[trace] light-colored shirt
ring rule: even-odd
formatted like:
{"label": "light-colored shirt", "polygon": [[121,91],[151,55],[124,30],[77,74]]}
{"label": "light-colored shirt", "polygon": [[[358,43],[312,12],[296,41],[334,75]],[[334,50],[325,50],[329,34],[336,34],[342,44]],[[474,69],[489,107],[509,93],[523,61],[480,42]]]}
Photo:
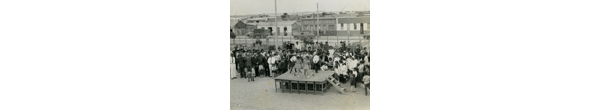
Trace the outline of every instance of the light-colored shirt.
{"label": "light-colored shirt", "polygon": [[370,76],[369,75],[365,75],[364,77],[363,75],[363,80],[364,84],[369,84],[370,82]]}
{"label": "light-colored shirt", "polygon": [[313,63],[316,63],[320,60],[318,55],[314,55],[313,59]]}
{"label": "light-colored shirt", "polygon": [[348,59],[347,58],[347,63],[348,69],[355,71],[352,69],[354,68],[358,65],[357,64],[356,60]]}
{"label": "light-colored shirt", "polygon": [[271,65],[273,65],[275,62],[274,57],[269,57],[267,62]]}
{"label": "light-colored shirt", "polygon": [[365,63],[368,63],[369,62],[368,57],[368,55],[365,55],[364,59]]}
{"label": "light-colored shirt", "polygon": [[331,49],[329,49],[329,56],[332,57],[333,57],[335,50]]}
{"label": "light-colored shirt", "polygon": [[289,60],[293,62],[297,61],[297,60],[296,56],[291,56],[293,57]]}
{"label": "light-colored shirt", "polygon": [[341,66],[337,69],[340,69],[338,70],[340,74],[347,75],[347,66],[343,65],[339,65]]}
{"label": "light-colored shirt", "polygon": [[363,71],[364,65],[360,65],[356,67],[358,67],[358,72],[363,72],[364,70]]}

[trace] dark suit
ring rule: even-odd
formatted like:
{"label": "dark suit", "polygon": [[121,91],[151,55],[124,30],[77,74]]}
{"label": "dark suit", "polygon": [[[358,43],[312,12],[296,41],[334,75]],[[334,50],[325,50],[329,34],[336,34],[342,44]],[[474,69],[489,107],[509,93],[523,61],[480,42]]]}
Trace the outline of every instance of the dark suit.
{"label": "dark suit", "polygon": [[[246,66],[246,70],[248,71],[252,71],[252,68],[256,65],[253,65],[252,58],[251,56],[247,56],[245,59]],[[247,76],[249,79],[248,78],[249,82],[251,79],[253,82],[253,78],[254,78],[252,74],[247,74],[246,78]]]}
{"label": "dark suit", "polygon": [[238,70],[239,71],[242,78],[246,78],[246,74],[245,67],[246,67],[245,58],[241,56],[240,55],[237,59],[238,62],[239,60],[238,67],[239,67]]}
{"label": "dark suit", "polygon": [[269,65],[267,61],[267,58],[265,56],[261,55],[259,58],[261,64],[265,70],[263,71],[265,71],[265,75],[267,76],[271,75],[269,73],[270,70]]}

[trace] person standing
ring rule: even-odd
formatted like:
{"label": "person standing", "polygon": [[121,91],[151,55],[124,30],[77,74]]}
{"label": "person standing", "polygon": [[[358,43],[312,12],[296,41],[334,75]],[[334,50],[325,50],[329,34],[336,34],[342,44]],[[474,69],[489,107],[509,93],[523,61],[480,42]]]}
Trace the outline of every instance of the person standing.
{"label": "person standing", "polygon": [[260,61],[258,57],[259,57],[258,54],[257,52],[256,54],[256,50],[253,54],[252,58],[252,62],[254,67],[253,66],[254,70],[254,74],[255,76],[259,76],[260,75],[259,73],[259,69]]}
{"label": "person standing", "polygon": [[340,70],[338,70],[340,74],[341,78],[340,76],[340,82],[345,83],[347,82],[348,78],[349,77],[347,73],[348,71],[347,72],[347,67],[346,62],[342,61],[340,61],[340,67],[337,68]]}
{"label": "person standing", "polygon": [[270,77],[272,77],[274,73],[272,72],[275,70],[274,59],[274,55],[269,55],[269,59],[268,57],[267,62],[269,66],[269,71],[268,72]]}
{"label": "person standing", "polygon": [[302,47],[298,42],[297,40],[295,47],[296,45],[296,48],[298,51],[301,50],[301,46]]}
{"label": "person standing", "polygon": [[308,77],[309,79],[310,75],[308,75],[308,72],[310,68],[310,62],[312,62],[308,59],[310,59],[310,56],[305,56],[305,57],[301,59],[302,61],[301,60],[302,65],[301,63],[302,67],[301,68],[302,72],[307,79]]}
{"label": "person standing", "polygon": [[246,66],[245,64],[246,68],[246,73],[247,71],[246,78],[247,76],[249,83],[252,79],[253,82],[254,78],[253,80],[253,74],[251,73],[254,67],[252,60],[252,55],[249,53],[247,53],[247,56],[245,58],[246,62],[245,60]]}
{"label": "person standing", "polygon": [[369,53],[366,52],[364,53],[365,55],[363,59],[365,61],[365,65],[370,65],[369,60],[369,55],[370,57]]}
{"label": "person standing", "polygon": [[370,74],[367,72],[363,78],[363,81],[365,85],[365,95],[368,95],[368,89],[370,89]]}
{"label": "person standing", "polygon": [[365,84],[362,82],[363,77],[362,79],[363,75],[364,77],[365,71],[364,61],[359,61],[361,62],[357,64],[357,74],[358,72],[357,77],[358,80],[359,78],[359,82],[356,83],[361,83]]}
{"label": "person standing", "polygon": [[293,60],[294,64],[293,70],[290,70],[290,74],[291,73],[293,72],[295,77],[296,76],[299,77],[298,73],[300,73],[297,71],[300,71],[301,74],[302,69],[301,71],[302,65],[302,58],[300,57],[294,57],[292,58],[294,61]]}
{"label": "person standing", "polygon": [[[314,69],[315,69],[315,73],[319,73],[318,72],[320,68],[320,64],[319,66],[320,57],[319,59],[320,56],[315,52],[313,56],[313,60],[312,58]],[[314,77],[314,74],[313,75]]]}
{"label": "person standing", "polygon": [[239,58],[240,54],[239,56],[239,51],[237,47],[237,45],[234,51],[234,56],[235,62],[234,60],[235,64],[236,74],[237,76],[237,73],[242,73],[238,70],[240,70],[239,67]]}
{"label": "person standing", "polygon": [[268,56],[266,54],[265,55],[263,51],[263,54],[261,56],[261,65],[262,65],[264,69],[264,73],[266,77],[269,77],[270,75],[270,67],[267,65],[269,65],[268,62],[268,58],[267,60]]}
{"label": "person standing", "polygon": [[354,66],[356,66],[355,64],[353,67],[352,63],[353,61],[351,57],[349,55],[348,58],[346,60],[347,71],[348,75],[352,74],[352,73]]}
{"label": "person standing", "polygon": [[334,65],[336,65],[336,67],[339,67],[340,63],[339,65],[340,57],[339,55],[333,55],[335,56],[334,61]]}
{"label": "person standing", "polygon": [[[230,78],[233,79],[236,77],[237,71],[236,72],[237,67],[235,61],[236,63],[235,59],[234,54],[235,53],[231,52],[231,55],[230,60],[231,58],[230,67]],[[234,66],[231,66],[232,65]]]}
{"label": "person standing", "polygon": [[244,54],[243,52],[238,55],[241,57],[238,57],[239,65],[238,71],[240,72],[241,78],[246,78],[246,65],[245,56],[245,52]]}
{"label": "person standing", "polygon": [[287,65],[286,61],[285,54],[281,53],[283,54],[279,55],[278,61],[279,63],[278,67],[279,71],[278,73],[280,74],[284,74],[285,73],[287,69]]}
{"label": "person standing", "polygon": [[356,76],[358,75],[358,68],[354,68],[354,72],[353,70],[351,75],[350,73],[351,77],[350,79],[351,81],[351,86],[350,91],[355,92],[355,89],[357,85],[357,82],[359,82]]}
{"label": "person standing", "polygon": [[272,77],[276,74],[278,73],[278,63],[277,59],[278,61],[277,56],[278,58],[277,53],[273,53],[273,54],[270,61],[269,62],[270,65],[272,66],[271,71],[274,71],[271,73],[271,77]]}
{"label": "person standing", "polygon": [[297,71],[297,68],[295,68],[296,66],[295,65],[297,61],[298,63],[296,55],[292,55],[294,56],[291,56],[290,61],[291,61],[290,65],[291,63],[291,67],[289,71],[290,71],[291,74],[293,72],[295,75]]}

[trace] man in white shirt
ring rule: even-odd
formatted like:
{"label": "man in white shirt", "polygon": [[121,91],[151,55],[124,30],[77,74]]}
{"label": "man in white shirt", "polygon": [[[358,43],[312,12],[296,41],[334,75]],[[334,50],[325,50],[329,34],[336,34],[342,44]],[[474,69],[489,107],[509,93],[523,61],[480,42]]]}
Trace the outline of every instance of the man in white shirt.
{"label": "man in white shirt", "polygon": [[348,72],[352,72],[353,70],[352,61],[353,63],[352,57],[348,57],[346,60],[346,64]]}
{"label": "man in white shirt", "polygon": [[344,83],[347,82],[347,76],[348,78],[347,69],[346,62],[340,61],[341,62],[338,68],[339,74],[343,77],[340,77],[340,81]]}
{"label": "man in white shirt", "polygon": [[316,73],[318,73],[318,69],[319,70],[321,66],[319,65],[320,63],[319,64],[320,59],[316,52],[315,52],[313,56],[313,63],[315,67],[314,66],[315,72]]}
{"label": "man in white shirt", "polygon": [[298,44],[298,42],[296,42],[296,45],[295,45],[298,50],[301,50],[302,45]]}
{"label": "man in white shirt", "polygon": [[271,72],[276,70],[275,61],[275,57],[274,56],[270,56],[267,61],[269,65],[269,69],[270,71],[269,72],[271,77],[273,77],[274,74],[275,73]]}
{"label": "man in white shirt", "polygon": [[366,51],[365,53],[364,60],[366,65],[370,65],[369,60],[369,56],[370,56]]}
{"label": "man in white shirt", "polygon": [[297,60],[296,55],[292,55],[290,59],[291,63],[290,61],[290,69],[287,69],[291,72],[290,73],[294,70],[298,68],[294,68]]}

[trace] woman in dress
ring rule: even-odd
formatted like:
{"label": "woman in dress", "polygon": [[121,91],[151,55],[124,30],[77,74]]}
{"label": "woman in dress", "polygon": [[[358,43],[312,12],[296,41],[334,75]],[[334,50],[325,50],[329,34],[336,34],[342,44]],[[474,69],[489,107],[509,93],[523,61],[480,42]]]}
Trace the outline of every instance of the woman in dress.
{"label": "woman in dress", "polygon": [[297,74],[299,70],[301,74],[302,73],[302,69],[303,59],[301,56],[297,56],[293,58],[297,59],[296,60],[293,69],[294,67],[294,75],[296,76],[300,76]]}
{"label": "woman in dress", "polygon": [[307,57],[302,58],[302,71],[307,78],[309,78],[309,77],[308,73],[307,73],[310,68],[310,64],[308,64],[312,61],[306,59],[310,59],[310,56],[305,56]]}

